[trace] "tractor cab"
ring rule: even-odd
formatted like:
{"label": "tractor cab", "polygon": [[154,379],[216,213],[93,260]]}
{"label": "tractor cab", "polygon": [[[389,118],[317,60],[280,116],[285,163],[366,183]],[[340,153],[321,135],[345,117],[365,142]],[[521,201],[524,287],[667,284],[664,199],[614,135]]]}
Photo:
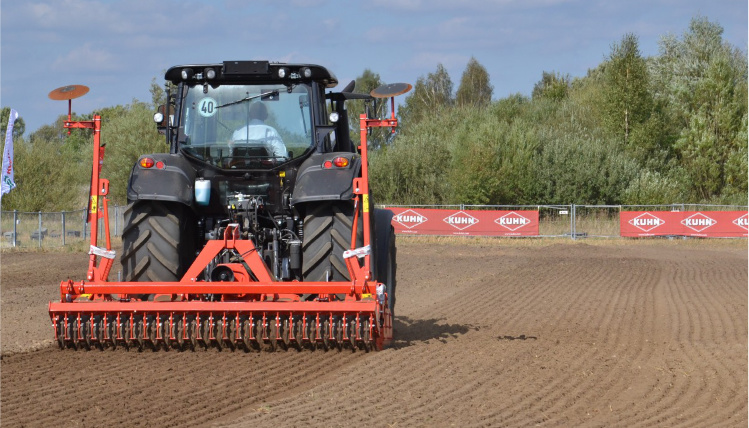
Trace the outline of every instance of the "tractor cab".
{"label": "tractor cab", "polygon": [[310,65],[272,64],[266,61],[226,61],[222,64],[177,66],[167,70],[166,77],[178,89],[169,96],[171,117],[167,120],[163,106],[154,118],[160,129],[166,133],[173,153],[181,153],[195,161],[221,169],[270,169],[305,158],[312,153],[331,151],[336,125],[330,123],[325,102],[324,90],[338,85],[335,76],[323,67]]}

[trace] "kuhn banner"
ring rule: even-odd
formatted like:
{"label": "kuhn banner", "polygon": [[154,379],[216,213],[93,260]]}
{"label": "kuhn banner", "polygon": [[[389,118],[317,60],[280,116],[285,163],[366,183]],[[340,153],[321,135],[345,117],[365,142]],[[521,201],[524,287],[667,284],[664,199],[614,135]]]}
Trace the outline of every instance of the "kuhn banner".
{"label": "kuhn banner", "polygon": [[537,236],[539,232],[539,211],[522,210],[512,211],[469,210],[426,209],[418,208],[387,208],[394,212],[392,223],[396,233],[402,234],[425,235],[453,235],[476,236]]}
{"label": "kuhn banner", "polygon": [[672,235],[702,237],[747,237],[749,232],[748,211],[707,211],[703,212],[693,211],[674,212],[662,211],[645,212],[641,211],[621,211],[620,216],[620,234],[624,237],[668,236]]}

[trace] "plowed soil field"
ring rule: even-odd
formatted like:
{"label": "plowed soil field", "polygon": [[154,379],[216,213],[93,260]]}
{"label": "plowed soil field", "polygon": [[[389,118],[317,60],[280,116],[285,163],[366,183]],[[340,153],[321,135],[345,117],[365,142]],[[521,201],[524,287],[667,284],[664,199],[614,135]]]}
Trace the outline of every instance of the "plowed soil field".
{"label": "plowed soil field", "polygon": [[2,343],[0,417],[3,426],[234,426],[400,426],[468,426],[747,427],[747,241],[551,241],[398,239],[398,280],[394,346],[382,352],[241,352],[61,351],[52,343],[53,333],[47,313],[47,302],[56,298],[60,280],[83,278],[88,258],[80,253],[6,253],[1,254],[1,334]]}

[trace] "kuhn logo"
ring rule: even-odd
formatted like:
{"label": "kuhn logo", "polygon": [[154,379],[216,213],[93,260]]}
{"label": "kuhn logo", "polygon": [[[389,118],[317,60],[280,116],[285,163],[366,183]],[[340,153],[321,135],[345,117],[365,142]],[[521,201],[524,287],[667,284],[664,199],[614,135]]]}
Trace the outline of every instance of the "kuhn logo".
{"label": "kuhn logo", "polygon": [[462,211],[460,211],[445,218],[443,221],[459,230],[463,230],[475,224],[479,223],[479,220]]}
{"label": "kuhn logo", "polygon": [[681,224],[697,232],[701,232],[710,227],[717,224],[717,221],[701,213],[697,213],[688,217],[681,221]]}
{"label": "kuhn logo", "polygon": [[744,214],[744,215],[734,220],[733,221],[733,225],[734,224],[747,230],[749,230],[749,214]]}
{"label": "kuhn logo", "polygon": [[393,219],[396,222],[409,229],[411,229],[421,224],[426,222],[428,219],[424,216],[410,209],[394,216]]}
{"label": "kuhn logo", "polygon": [[628,223],[637,228],[645,232],[648,232],[666,223],[664,220],[650,213],[646,212],[634,218],[630,219]]}
{"label": "kuhn logo", "polygon": [[531,220],[526,218],[521,215],[514,212],[511,212],[496,219],[495,223],[511,231],[514,231],[522,227],[531,223]]}

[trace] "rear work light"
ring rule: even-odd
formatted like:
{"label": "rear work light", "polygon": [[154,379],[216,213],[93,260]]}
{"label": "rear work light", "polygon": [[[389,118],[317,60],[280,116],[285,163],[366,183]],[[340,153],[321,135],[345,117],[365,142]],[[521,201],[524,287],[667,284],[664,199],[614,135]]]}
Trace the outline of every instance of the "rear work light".
{"label": "rear work light", "polygon": [[154,166],[155,165],[155,161],[151,158],[147,157],[145,157],[140,159],[139,164],[142,168],[150,168]]}

